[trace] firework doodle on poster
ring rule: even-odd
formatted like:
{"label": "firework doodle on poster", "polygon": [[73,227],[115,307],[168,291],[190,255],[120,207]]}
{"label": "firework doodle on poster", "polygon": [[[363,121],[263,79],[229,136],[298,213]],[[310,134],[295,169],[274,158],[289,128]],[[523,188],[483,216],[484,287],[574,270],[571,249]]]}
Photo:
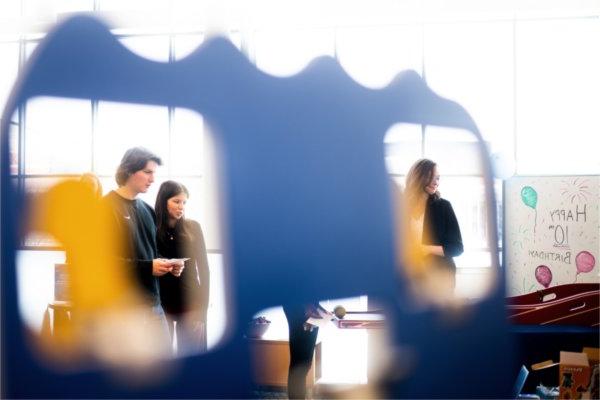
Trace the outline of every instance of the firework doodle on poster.
{"label": "firework doodle on poster", "polygon": [[[519,255],[523,249],[524,249],[530,246],[529,230],[525,225],[519,225],[518,228],[512,236],[516,239],[511,242],[512,246],[512,252],[514,259],[519,258]],[[535,285],[531,283],[530,279],[524,275],[522,282],[522,293],[529,293],[534,289]],[[515,267],[515,269],[511,269],[511,275],[512,281],[516,283],[516,279],[518,275],[518,271]],[[517,283],[513,286],[515,291],[519,291]],[[523,261],[523,269],[527,268],[527,263]]]}
{"label": "firework doodle on poster", "polygon": [[[524,227],[521,225],[519,225],[517,234],[513,235],[518,239],[514,240],[513,239],[512,245],[514,246],[515,252],[515,256],[516,254],[516,249],[517,247],[521,249],[522,250],[529,240],[527,236],[528,229]],[[519,238],[523,238],[520,241]]]}
{"label": "firework doodle on poster", "polygon": [[561,194],[564,199],[568,200],[572,203],[574,203],[576,199],[578,203],[587,202],[588,196],[592,197],[592,193],[589,190],[590,188],[588,179],[578,177],[570,181],[562,181]]}
{"label": "firework doodle on poster", "polygon": [[[528,288],[526,282],[527,281],[527,277],[523,277],[523,293],[528,293],[532,292],[535,286],[535,284],[531,284]],[[525,265],[527,264],[523,263],[524,266],[527,266]]]}

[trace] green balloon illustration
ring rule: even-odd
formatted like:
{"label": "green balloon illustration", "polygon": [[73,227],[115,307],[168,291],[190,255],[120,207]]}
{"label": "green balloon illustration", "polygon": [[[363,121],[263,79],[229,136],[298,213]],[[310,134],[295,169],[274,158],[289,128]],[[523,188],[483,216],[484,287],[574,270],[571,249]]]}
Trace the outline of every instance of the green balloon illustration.
{"label": "green balloon illustration", "polygon": [[521,193],[521,197],[526,206],[530,207],[535,210],[537,203],[537,193],[533,188],[529,186],[526,186],[522,188]]}

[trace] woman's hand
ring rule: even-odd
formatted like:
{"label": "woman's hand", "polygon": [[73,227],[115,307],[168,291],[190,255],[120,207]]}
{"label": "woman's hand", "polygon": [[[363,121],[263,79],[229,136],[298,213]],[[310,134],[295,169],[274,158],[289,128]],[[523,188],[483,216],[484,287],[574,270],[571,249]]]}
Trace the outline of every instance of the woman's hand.
{"label": "woman's hand", "polygon": [[181,276],[181,274],[185,268],[184,261],[180,259],[176,259],[178,260],[171,260],[171,264],[172,268],[170,272],[175,276],[177,277]]}
{"label": "woman's hand", "polygon": [[152,260],[152,272],[154,276],[161,276],[167,273],[172,271],[173,268],[171,264],[168,260],[160,258]]}

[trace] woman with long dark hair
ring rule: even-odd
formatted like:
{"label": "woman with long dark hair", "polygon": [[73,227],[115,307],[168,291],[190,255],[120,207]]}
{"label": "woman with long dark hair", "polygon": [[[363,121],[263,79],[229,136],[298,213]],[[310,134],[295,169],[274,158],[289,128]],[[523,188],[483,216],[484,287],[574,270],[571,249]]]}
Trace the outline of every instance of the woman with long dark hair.
{"label": "woman with long dark hair", "polygon": [[174,181],[167,181],[161,184],[156,200],[155,209],[157,220],[157,245],[160,256],[167,258],[186,258],[185,267],[179,277],[170,274],[162,276],[159,280],[161,302],[166,313],[171,336],[177,339],[178,354],[206,351],[206,336],[207,312],[208,306],[210,277],[205,243],[202,231],[198,222],[185,218],[185,207],[190,194],[184,185]]}
{"label": "woman with long dark hair", "polygon": [[408,232],[409,245],[408,250],[412,256],[409,261],[414,276],[429,278],[433,276],[438,277],[447,277],[446,282],[442,282],[436,278],[438,285],[435,290],[444,289],[454,292],[456,267],[453,258],[463,253],[463,246],[461,234],[458,222],[451,204],[448,200],[441,198],[438,188],[440,177],[436,163],[428,159],[420,159],[413,164],[406,177],[406,183],[404,192],[405,210],[405,216]]}

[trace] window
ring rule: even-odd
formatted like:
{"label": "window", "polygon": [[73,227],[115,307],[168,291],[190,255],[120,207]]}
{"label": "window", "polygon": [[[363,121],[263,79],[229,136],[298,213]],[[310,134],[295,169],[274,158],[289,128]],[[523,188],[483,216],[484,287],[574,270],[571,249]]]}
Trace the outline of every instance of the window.
{"label": "window", "polygon": [[4,43],[0,42],[0,59],[3,61],[0,64],[0,110],[3,110],[15,80],[17,76],[19,64],[19,44],[16,42],[12,42]]}
{"label": "window", "polygon": [[[24,107],[26,118],[24,126],[24,172],[19,174],[16,164],[13,170],[15,182],[22,181],[27,195],[34,197],[65,178],[76,177],[82,173],[90,171],[99,175],[105,193],[117,187],[114,174],[122,156],[127,148],[143,145],[161,157],[165,165],[157,170],[157,178],[148,193],[141,194],[140,198],[153,206],[160,184],[167,179],[177,180],[187,186],[190,194],[185,216],[201,223],[208,249],[211,274],[210,321],[207,334],[209,344],[216,345],[224,333],[226,325],[226,307],[225,276],[218,229],[218,206],[214,171],[206,175],[210,178],[205,181],[205,169],[212,169],[212,156],[206,157],[204,153],[205,134],[202,116],[189,110],[134,104],[43,97],[30,100]],[[49,235],[41,232],[31,232],[25,239],[18,261],[20,303],[25,321],[33,329],[39,332],[46,306],[53,301],[54,264],[65,262],[65,256],[60,244]],[[11,135],[12,152],[17,156],[19,134],[16,123]],[[35,286],[25,287],[23,283],[30,281],[32,271],[43,270]],[[210,138],[207,146],[212,151]]]}
{"label": "window", "polygon": [[513,124],[514,118],[513,29],[513,22],[482,22],[480,23],[451,23],[429,24],[425,25],[425,72],[428,83],[432,89],[442,96],[458,102],[466,109],[475,121],[485,140],[489,143],[491,152],[507,152],[511,155],[514,144]]}
{"label": "window", "polygon": [[326,55],[333,56],[334,46],[334,37],[332,29],[288,30],[259,30],[255,32],[252,38],[253,45],[251,50],[257,67],[268,73],[279,76],[288,76],[299,72],[303,69],[316,57]]}
{"label": "window", "polygon": [[516,28],[516,82],[517,98],[516,121],[516,147],[517,173],[522,175],[551,174],[587,174],[600,172],[600,160],[597,156],[597,139],[600,128],[600,117],[596,111],[600,100],[600,54],[596,51],[600,34],[600,23],[598,19],[577,19],[518,22]]}
{"label": "window", "polygon": [[405,25],[401,26],[386,27],[374,26],[355,28],[341,28],[336,31],[336,54],[341,64],[347,72],[351,76],[358,82],[369,87],[382,87],[388,84],[399,72],[409,69],[422,73],[422,31],[420,25]]}
{"label": "window", "polygon": [[91,101],[49,98],[37,98],[29,101],[27,107],[25,145],[25,173],[29,175],[72,174],[87,171],[92,169],[90,154],[92,146]]}
{"label": "window", "polygon": [[[168,109],[164,107],[141,105],[125,104],[100,101],[98,105],[97,119],[94,137],[94,163],[95,171],[100,175],[113,175],[126,149],[140,145],[152,151],[168,162],[168,154],[164,154],[164,149],[169,149],[169,116]],[[159,177],[167,175],[163,168],[156,171]]]}
{"label": "window", "polygon": [[123,45],[133,52],[145,58],[155,61],[167,62],[169,59],[169,36],[165,35],[153,35],[149,36],[129,36],[121,38],[120,41]]}

